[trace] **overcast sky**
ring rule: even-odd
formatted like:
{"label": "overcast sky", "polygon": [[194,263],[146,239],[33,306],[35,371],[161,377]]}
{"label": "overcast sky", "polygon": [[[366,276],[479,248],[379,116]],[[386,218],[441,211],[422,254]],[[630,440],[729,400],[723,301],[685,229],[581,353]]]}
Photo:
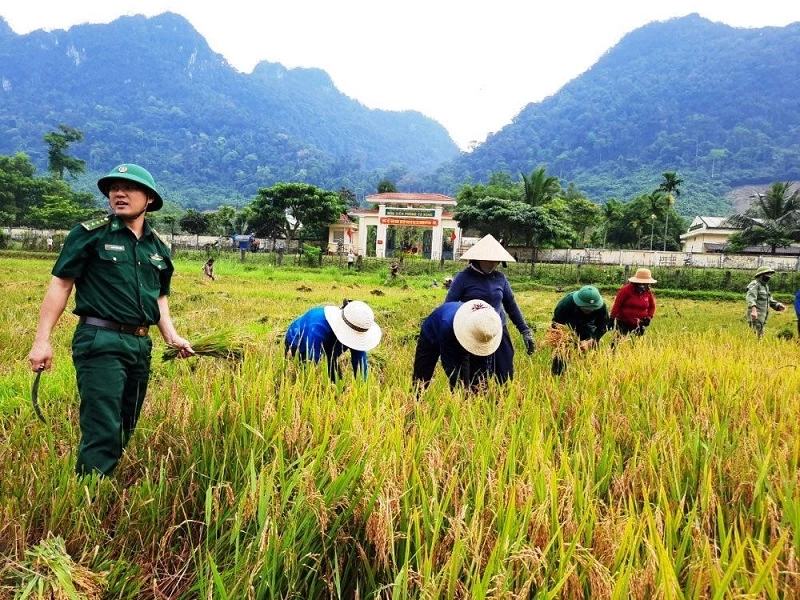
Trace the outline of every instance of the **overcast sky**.
{"label": "overcast sky", "polygon": [[248,74],[262,60],[294,67],[316,67],[327,71],[339,90],[371,108],[419,111],[442,124],[462,149],[507,125],[526,104],[544,99],[589,68],[627,33],[651,22],[693,13],[737,27],[783,26],[800,20],[800,3],[796,0],[559,0],[548,1],[520,0],[406,0],[402,3],[377,0],[229,0],[138,0],[132,4],[95,0],[2,0],[0,14],[16,33],[23,34],[38,29],[65,29],[80,23],[107,23],[124,14],[157,15],[170,10],[181,15],[235,68]]}

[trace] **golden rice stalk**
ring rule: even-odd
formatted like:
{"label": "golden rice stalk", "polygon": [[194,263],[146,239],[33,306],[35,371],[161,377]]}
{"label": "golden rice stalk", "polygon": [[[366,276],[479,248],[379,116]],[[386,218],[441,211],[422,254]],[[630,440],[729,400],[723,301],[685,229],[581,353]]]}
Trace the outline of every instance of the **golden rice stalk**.
{"label": "golden rice stalk", "polygon": [[[203,337],[191,343],[192,348],[195,356],[206,356],[216,358],[222,358],[234,360],[242,360],[245,352],[247,340],[230,332],[224,331],[218,331]],[[168,347],[164,352],[162,356],[163,361],[173,360],[178,356],[180,349],[173,347]]]}
{"label": "golden rice stalk", "polygon": [[105,592],[108,586],[107,572],[96,573],[79,563],[75,562],[67,552],[64,538],[50,534],[33,548],[25,551],[25,558],[18,562],[11,561],[0,569],[0,581],[8,581],[14,584],[16,590],[15,597],[32,597],[65,600],[73,599],[98,600],[105,597]]}
{"label": "golden rice stalk", "polygon": [[550,328],[546,330],[544,344],[553,348],[557,352],[565,354],[579,345],[579,339],[577,334],[573,329],[566,325],[558,323],[553,323]]}

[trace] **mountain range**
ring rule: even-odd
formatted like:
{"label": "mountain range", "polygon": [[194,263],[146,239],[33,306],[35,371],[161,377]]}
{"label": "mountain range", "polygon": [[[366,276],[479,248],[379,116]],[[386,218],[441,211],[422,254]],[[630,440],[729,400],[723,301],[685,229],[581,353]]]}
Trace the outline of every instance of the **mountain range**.
{"label": "mountain range", "polygon": [[[172,200],[185,207],[205,208],[248,202],[259,188],[281,181],[303,181],[330,189],[349,188],[361,196],[374,192],[380,179],[391,179],[400,191],[433,191],[454,194],[463,182],[485,182],[493,172],[508,171],[514,179],[541,166],[595,200],[626,199],[655,189],[665,171],[675,171],[684,182],[677,207],[682,214],[727,214],[732,208],[731,191],[741,186],[757,189],[774,181],[800,178],[800,24],[756,29],[734,28],[693,15],[647,25],[628,34],[590,68],[550,97],[524,107],[514,120],[471,152],[460,153],[442,125],[415,111],[396,112],[371,109],[338,91],[327,74],[320,69],[288,69],[277,63],[262,62],[248,75],[233,69],[182,16],[166,13],[156,17],[123,17],[104,25],[83,24],[64,30],[16,35],[0,16],[0,154],[26,153],[41,170],[48,166],[44,136],[62,123],[81,130],[86,137],[70,153],[87,161],[88,173],[74,184],[89,190],[95,177],[120,161],[146,164]],[[534,56],[530,73],[520,75],[536,77]]]}

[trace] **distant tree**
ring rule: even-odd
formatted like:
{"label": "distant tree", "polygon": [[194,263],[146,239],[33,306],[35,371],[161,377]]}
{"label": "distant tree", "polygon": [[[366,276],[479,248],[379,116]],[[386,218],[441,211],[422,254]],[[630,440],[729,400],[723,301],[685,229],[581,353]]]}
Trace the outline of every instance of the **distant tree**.
{"label": "distant tree", "polygon": [[252,213],[250,225],[257,234],[269,237],[284,237],[288,240],[297,239],[301,229],[303,239],[321,239],[327,231],[328,226],[336,222],[347,208],[337,192],[325,190],[309,184],[301,183],[279,183],[272,187],[259,189],[257,197],[248,205]]}
{"label": "distant tree", "polygon": [[359,208],[360,205],[355,193],[351,190],[342,186],[337,193],[342,201],[348,208],[353,209]]}
{"label": "distant tree", "polygon": [[398,191],[394,183],[388,179],[382,179],[378,184],[377,189],[377,193],[390,193]]}
{"label": "distant tree", "polygon": [[533,249],[534,253],[544,245],[553,243],[560,239],[569,239],[575,235],[573,230],[548,207],[532,206],[517,199],[487,197],[477,198],[473,197],[457,204],[454,216],[462,228],[476,229],[482,234],[490,233],[498,239],[503,239],[506,245],[519,245]]}
{"label": "distant tree", "polygon": [[611,198],[601,207],[601,216],[604,230],[602,247],[606,248],[607,236],[609,227],[613,225],[623,214],[623,205],[618,199]]}
{"label": "distant tree", "polygon": [[497,239],[503,239],[507,244],[522,240],[522,229],[525,218],[524,212],[528,207],[517,200],[487,196],[478,197],[469,195],[458,202],[453,215],[462,229],[475,229],[482,235],[490,233]]}
{"label": "distant tree", "polygon": [[680,187],[683,183],[683,180],[679,178],[675,172],[666,172],[662,174],[663,180],[657,189],[665,193],[664,201],[666,205],[665,216],[664,241],[664,252],[667,249],[668,229],[670,210],[674,204],[677,197],[679,197],[681,192]]}
{"label": "distant tree", "polygon": [[249,207],[245,206],[235,212],[231,220],[232,231],[235,232],[246,233],[250,232],[250,222],[253,216],[252,210]]}
{"label": "distant tree", "polygon": [[94,209],[82,207],[75,202],[69,194],[57,194],[53,195],[44,195],[41,207],[31,207],[25,220],[27,225],[32,227],[52,229],[69,229],[77,223],[86,220],[100,211],[96,208]]}
{"label": "distant tree", "polygon": [[527,204],[534,207],[544,205],[555,197],[559,192],[561,188],[558,177],[547,175],[545,167],[540,167],[527,176],[523,173],[520,174],[522,187],[522,200]]}
{"label": "distant tree", "polygon": [[72,143],[82,141],[84,137],[82,132],[72,127],[60,123],[57,128],[61,131],[56,131],[49,133],[44,136],[44,140],[47,144],[49,148],[48,153],[48,169],[55,179],[64,179],[64,171],[69,172],[72,177],[85,173],[86,165],[85,161],[69,156],[67,152]]}
{"label": "distant tree", "polygon": [[207,215],[199,212],[193,209],[188,209],[180,219],[179,224],[181,229],[188,233],[196,235],[196,244],[199,244],[199,235],[206,233],[209,227],[209,221]]}
{"label": "distant tree", "polygon": [[726,149],[722,148],[718,148],[714,149],[711,149],[708,154],[708,157],[711,161],[711,168],[712,166],[711,175],[712,180],[716,175],[716,166],[718,162],[722,162],[723,159],[727,157],[728,153]]}
{"label": "distant tree", "polygon": [[[797,238],[800,231],[800,190],[791,191],[794,182],[773,182],[765,194],[756,194],[755,200],[745,212],[730,216],[726,221],[726,225],[743,229],[738,238],[744,245],[766,245],[770,247],[771,253],[775,254],[778,247],[788,246]],[[738,239],[734,238],[734,249]]]}
{"label": "distant tree", "polygon": [[209,226],[209,231],[218,236],[230,236],[237,233],[245,233],[247,231],[239,230],[233,225],[236,218],[237,212],[236,208],[232,206],[224,205],[208,214]]}
{"label": "distant tree", "polygon": [[498,188],[511,190],[515,188],[516,184],[512,178],[511,174],[507,171],[499,171],[497,172],[493,172],[490,176],[488,186]]}
{"label": "distant tree", "polygon": [[77,222],[91,216],[100,211],[92,194],[84,192],[74,192],[65,181],[49,177],[35,177],[35,168],[26,154],[20,153],[13,156],[0,156],[0,224],[55,228],[70,228]]}
{"label": "distant tree", "polygon": [[42,182],[35,179],[35,167],[30,161],[29,157],[23,153],[18,153],[13,156],[0,156],[0,223],[6,225],[15,225],[19,223],[20,217],[26,213],[31,206],[35,206],[40,201],[41,195]]}
{"label": "distant tree", "polygon": [[566,221],[576,233],[574,247],[584,247],[587,230],[595,226],[600,219],[601,208],[595,203],[585,198],[580,197],[571,199],[567,202],[566,217]]}
{"label": "distant tree", "polygon": [[658,220],[660,205],[658,201],[661,192],[655,192],[648,194],[643,194],[626,203],[621,205],[621,215],[608,227],[608,238],[613,246],[625,248],[636,248],[649,247],[655,219],[651,216],[655,214]]}

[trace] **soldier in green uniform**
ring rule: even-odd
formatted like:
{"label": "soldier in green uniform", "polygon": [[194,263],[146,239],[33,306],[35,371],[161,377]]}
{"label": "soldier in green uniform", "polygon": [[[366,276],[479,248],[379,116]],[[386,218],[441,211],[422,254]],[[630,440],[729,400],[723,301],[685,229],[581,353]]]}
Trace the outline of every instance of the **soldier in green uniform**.
{"label": "soldier in green uniform", "polygon": [[75,290],[75,313],[80,319],[72,340],[72,352],[80,399],[80,423],[81,435],[76,466],[77,474],[99,473],[106,476],[112,473],[135,428],[145,396],[149,379],[152,343],[149,334],[149,327],[156,324],[166,344],[180,349],[178,356],[184,358],[193,354],[189,342],[177,334],[170,316],[168,298],[173,267],[168,248],[145,220],[146,212],[158,211],[163,203],[150,173],[139,165],[123,163],[97,182],[100,191],[107,197],[112,214],[80,224],[71,230],[52,271],[53,276],[42,304],[36,336],[28,358],[32,370],[50,369],[53,357],[50,335],[66,306],[74,286]]}
{"label": "soldier in green uniform", "polygon": [[770,307],[779,312],[783,311],[785,307],[782,303],[778,302],[772,298],[769,288],[768,283],[775,271],[772,267],[763,266],[757,269],[754,279],[748,284],[746,294],[747,313],[746,317],[750,326],[756,333],[760,340],[763,336],[764,330]]}

